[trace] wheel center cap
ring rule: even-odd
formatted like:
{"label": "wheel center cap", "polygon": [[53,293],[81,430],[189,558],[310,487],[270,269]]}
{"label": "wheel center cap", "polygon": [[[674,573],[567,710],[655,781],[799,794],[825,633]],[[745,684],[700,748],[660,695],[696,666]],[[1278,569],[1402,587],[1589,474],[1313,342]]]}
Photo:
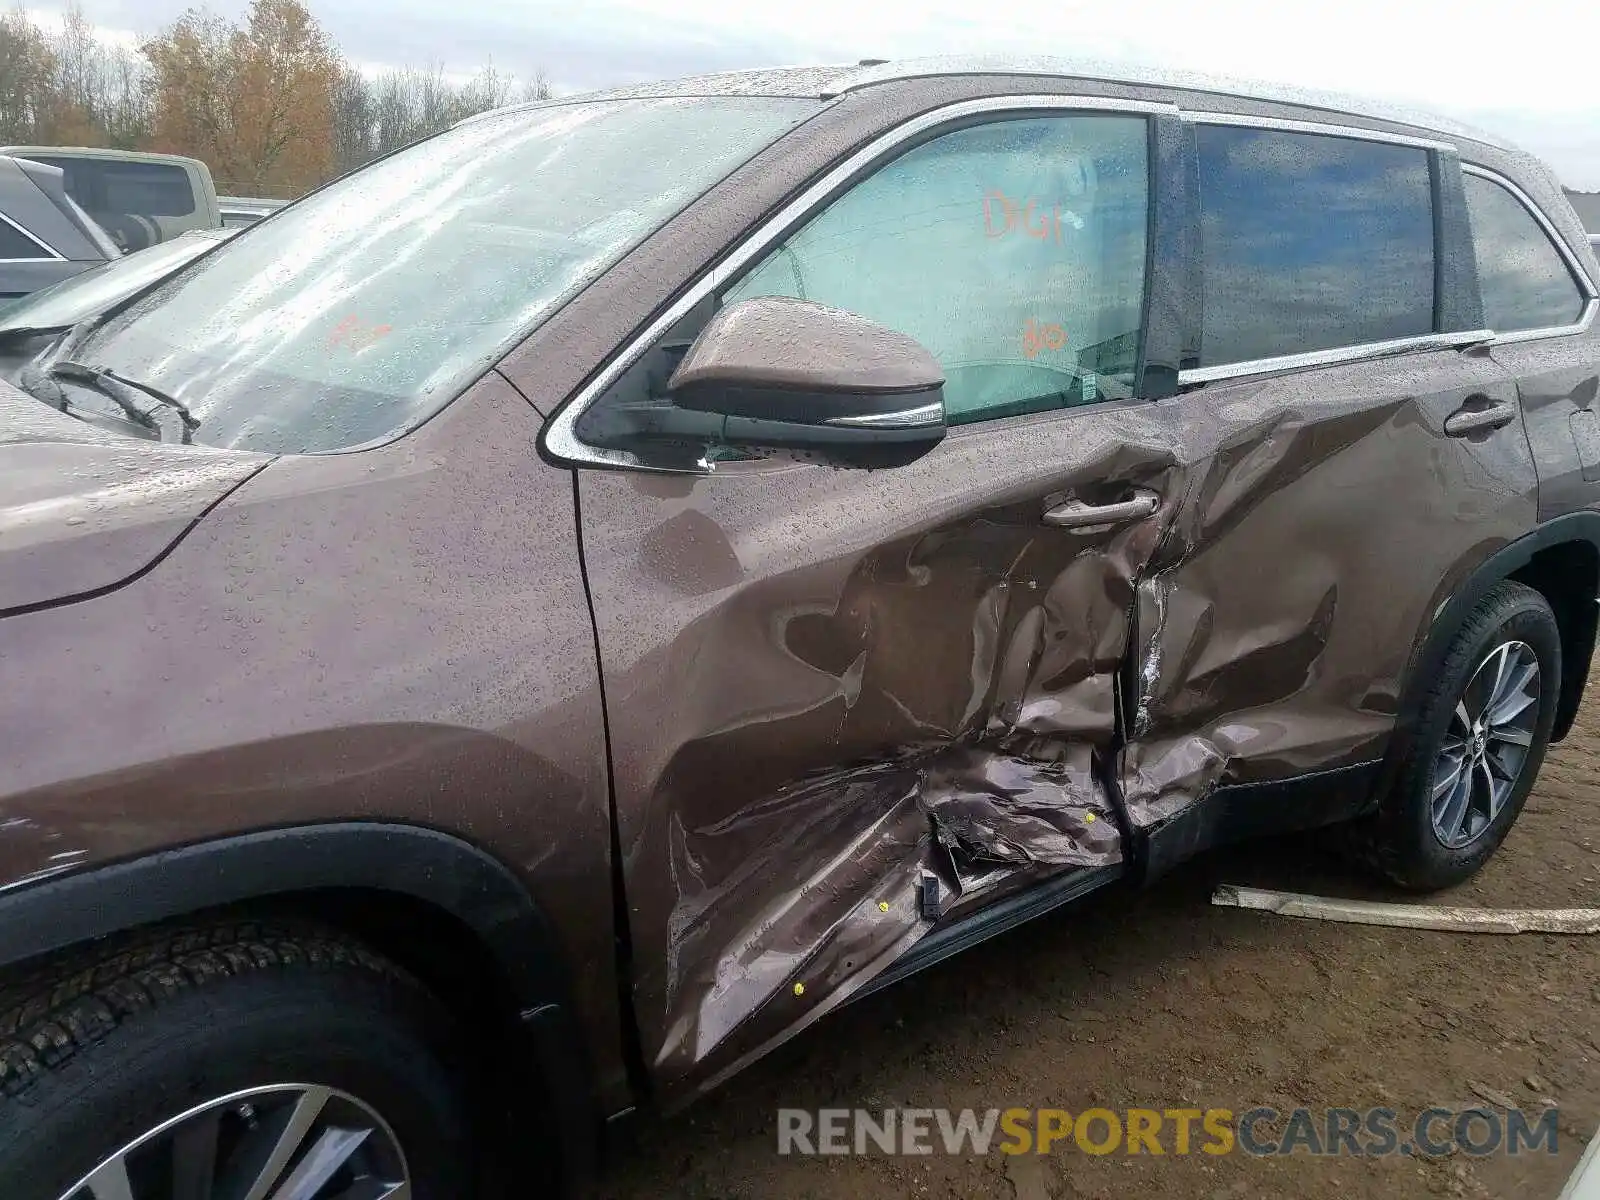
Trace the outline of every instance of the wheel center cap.
{"label": "wheel center cap", "polygon": [[1473,731],[1471,742],[1471,753],[1476,758],[1482,758],[1486,751],[1487,736],[1485,730],[1480,728]]}

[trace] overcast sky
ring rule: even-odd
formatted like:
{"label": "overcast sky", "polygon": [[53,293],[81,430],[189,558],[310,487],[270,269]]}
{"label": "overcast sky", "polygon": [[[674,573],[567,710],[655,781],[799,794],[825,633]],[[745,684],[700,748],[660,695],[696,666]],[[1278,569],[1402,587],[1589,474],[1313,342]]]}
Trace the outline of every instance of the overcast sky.
{"label": "overcast sky", "polygon": [[[1457,116],[1502,134],[1544,157],[1570,187],[1600,191],[1600,6],[1589,0],[1349,0],[1326,4],[1242,0],[1054,0],[1030,3],[1000,0],[786,0],[782,3],[712,0],[500,0],[492,9],[450,0],[306,0],[349,58],[366,65],[442,65],[451,73],[470,73],[492,59],[497,68],[525,75],[542,70],[561,93],[704,71],[953,53],[1025,53],[1120,59],[1292,83],[1401,101]],[[129,35],[153,32],[188,7],[184,0],[81,0],[91,21]],[[209,7],[229,17],[242,13],[247,0],[214,0]]]}

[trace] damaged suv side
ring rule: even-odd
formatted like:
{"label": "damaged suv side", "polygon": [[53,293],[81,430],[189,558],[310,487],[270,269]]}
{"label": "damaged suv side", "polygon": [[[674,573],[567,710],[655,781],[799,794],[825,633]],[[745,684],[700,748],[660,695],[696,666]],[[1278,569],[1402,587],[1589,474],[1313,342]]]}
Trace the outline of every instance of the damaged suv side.
{"label": "damaged suv side", "polygon": [[1428,890],[1466,879],[1499,845],[1583,694],[1600,590],[1600,269],[1547,170],[1476,132],[1332,101],[1190,80],[939,63],[721,76],[487,114],[332,185],[96,320],[0,348],[0,500],[0,659],[13,686],[0,716],[0,1193],[26,1200],[242,1195],[455,1197],[486,1186],[477,1166],[513,1157],[515,1119],[549,1132],[536,1159],[572,1181],[606,1116],[694,1097],[840,1005],[1115,880],[1148,879],[1211,845],[1255,833],[1346,824],[1356,853],[1401,885]]}

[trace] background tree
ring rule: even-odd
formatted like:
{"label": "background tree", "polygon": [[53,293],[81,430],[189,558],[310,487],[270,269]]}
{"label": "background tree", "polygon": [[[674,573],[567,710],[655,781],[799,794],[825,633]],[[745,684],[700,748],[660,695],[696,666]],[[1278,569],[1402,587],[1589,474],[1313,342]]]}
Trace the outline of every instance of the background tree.
{"label": "background tree", "polygon": [[46,127],[55,99],[54,85],[56,65],[53,51],[47,36],[19,9],[0,15],[0,139],[9,142],[30,142],[38,139]]}
{"label": "background tree", "polygon": [[58,30],[45,30],[21,8],[0,16],[0,141],[155,150],[190,155],[208,163],[221,191],[290,197],[476,112],[517,100],[548,97],[551,89],[541,73],[524,82],[490,65],[468,79],[449,75],[441,65],[366,73],[349,64],[300,0],[254,0],[242,23],[235,24],[203,9],[192,9],[136,49],[107,41],[76,7],[69,8]]}
{"label": "background tree", "polygon": [[52,40],[52,54],[55,66],[52,107],[48,124],[48,140],[57,144],[100,145],[126,149],[140,146],[149,136],[148,106],[144,94],[144,63],[131,48],[111,45],[96,35],[93,25],[77,5],[67,8],[61,30]]}
{"label": "background tree", "polygon": [[330,175],[333,167],[333,91],[344,65],[329,40],[298,0],[254,0],[242,29],[198,9],[187,12],[168,30],[142,47],[152,69],[153,116],[150,145],[157,150],[191,154],[206,161],[222,186],[255,194],[305,187]]}

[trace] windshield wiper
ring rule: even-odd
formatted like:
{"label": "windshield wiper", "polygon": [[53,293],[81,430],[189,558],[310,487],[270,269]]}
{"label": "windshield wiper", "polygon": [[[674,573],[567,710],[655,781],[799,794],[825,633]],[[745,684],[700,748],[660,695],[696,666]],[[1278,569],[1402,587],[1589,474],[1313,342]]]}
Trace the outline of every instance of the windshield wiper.
{"label": "windshield wiper", "polygon": [[52,380],[60,379],[90,387],[114,402],[136,422],[156,432],[163,441],[176,441],[191,444],[193,431],[200,425],[182,402],[147,384],[125,378],[105,367],[95,367],[69,360],[57,360],[46,369],[45,375]]}

